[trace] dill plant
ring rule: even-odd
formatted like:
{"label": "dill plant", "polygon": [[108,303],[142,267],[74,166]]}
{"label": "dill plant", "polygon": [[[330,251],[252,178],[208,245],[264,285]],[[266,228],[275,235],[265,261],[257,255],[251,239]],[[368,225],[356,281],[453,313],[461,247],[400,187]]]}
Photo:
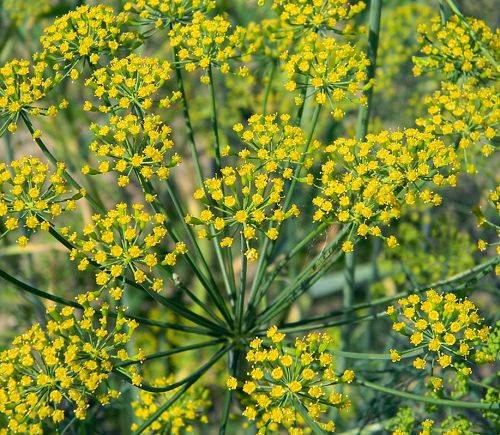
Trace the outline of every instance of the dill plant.
{"label": "dill plant", "polygon": [[[0,354],[0,433],[112,433],[331,433],[340,427],[351,433],[493,433],[498,430],[498,388],[493,375],[500,344],[494,308],[499,289],[491,275],[499,273],[498,226],[498,174],[489,177],[497,146],[499,33],[482,20],[466,16],[453,0],[412,2],[327,0],[272,0],[221,2],[210,0],[124,0],[105,4],[76,4],[57,8],[51,1],[6,2],[1,16],[9,25],[0,39],[0,133],[7,147],[0,163],[0,222],[3,243],[16,260],[0,262],[0,274],[7,289],[22,293],[36,310],[24,332],[16,330]],[[475,181],[483,192],[448,222],[464,221],[464,228],[448,229],[446,219],[458,204],[453,192]],[[40,245],[64,251],[51,265],[61,277],[50,285],[42,270],[46,261],[33,254]],[[405,93],[408,109],[398,120],[399,87],[415,82]],[[29,261],[28,276],[23,275],[20,258]],[[22,50],[12,41],[31,39]],[[369,277],[361,284],[358,275],[368,269]],[[316,294],[321,286],[328,288],[321,300]]]}

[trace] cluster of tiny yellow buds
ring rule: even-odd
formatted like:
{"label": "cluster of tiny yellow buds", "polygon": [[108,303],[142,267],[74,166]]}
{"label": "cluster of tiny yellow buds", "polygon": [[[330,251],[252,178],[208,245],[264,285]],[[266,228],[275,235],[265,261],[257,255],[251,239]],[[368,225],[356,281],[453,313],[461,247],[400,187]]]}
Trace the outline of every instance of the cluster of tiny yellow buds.
{"label": "cluster of tiny yellow buds", "polygon": [[55,307],[48,308],[49,321],[45,330],[37,324],[23,334],[15,338],[11,348],[0,353],[0,415],[4,415],[8,420],[8,433],[45,433],[42,429],[43,422],[51,422],[56,425],[62,422],[70,413],[77,419],[84,419],[90,402],[97,400],[104,405],[119,395],[118,391],[109,389],[107,382],[111,372],[118,362],[131,359],[125,348],[137,324],[134,320],[128,320],[120,312],[115,320],[111,321],[107,314],[107,307],[103,306],[99,313],[89,306],[80,314],[76,315],[73,308],[67,307],[57,311]]}
{"label": "cluster of tiny yellow buds", "polygon": [[[478,206],[473,208],[473,212],[477,219],[477,224],[479,227],[486,226],[496,232],[497,238],[497,242],[491,244],[496,246],[496,251],[497,255],[500,255],[500,227],[494,222],[488,219],[486,215],[488,213]],[[489,206],[493,209],[493,213],[500,214],[500,185],[497,185],[495,189],[489,192],[487,197]],[[480,238],[477,243],[477,247],[479,251],[484,252],[488,247],[488,242]],[[495,271],[496,275],[500,275],[500,265],[496,264]]]}
{"label": "cluster of tiny yellow buds", "polygon": [[[131,54],[121,59],[116,58],[112,59],[109,66],[95,71],[84,84],[94,90],[94,96],[106,102],[97,109],[106,113],[116,109],[132,110],[138,114],[151,109],[155,101],[153,98],[161,88],[166,80],[170,78],[171,68],[168,61],[161,61],[156,58],[146,57]],[[178,93],[170,97],[165,97],[159,101],[160,107],[169,107],[174,99],[178,98]],[[85,111],[94,110],[92,102],[86,101],[83,106]]]}
{"label": "cluster of tiny yellow buds", "polygon": [[292,92],[298,89],[302,95],[295,98],[297,104],[302,104],[307,87],[311,88],[316,104],[323,105],[327,104],[332,108],[332,117],[339,119],[344,116],[344,112],[339,106],[344,100],[355,100],[362,104],[366,104],[366,97],[361,93],[367,77],[366,68],[370,64],[365,55],[355,47],[348,43],[339,43],[333,38],[323,37],[313,33],[304,39],[300,50],[295,54],[291,55],[283,66],[288,80],[285,86],[286,90]]}
{"label": "cluster of tiny yellow buds", "polygon": [[248,75],[248,70],[246,66],[237,66],[234,61],[239,60],[243,62],[248,61],[251,53],[243,51],[246,30],[240,26],[232,30],[231,23],[219,14],[213,18],[209,18],[200,12],[196,12],[191,23],[186,25],[179,23],[175,25],[169,33],[171,45],[177,49],[180,64],[188,71],[193,71],[199,68],[204,72],[200,81],[205,84],[210,84],[210,72],[212,68],[217,68],[221,73],[226,74],[230,72],[235,72],[240,76],[244,77]]}
{"label": "cluster of tiny yellow buds", "polygon": [[[24,226],[29,233],[40,230],[48,230],[50,225],[48,221],[60,215],[65,211],[75,210],[75,201],[85,195],[84,191],[74,193],[68,187],[63,174],[65,169],[64,164],[59,163],[54,171],[50,171],[48,165],[35,157],[25,156],[8,164],[0,162],[0,215],[7,231],[13,231]],[[27,235],[19,236],[17,241],[20,246],[25,246],[28,241]]]}
{"label": "cluster of tiny yellow buds", "polygon": [[381,23],[380,34],[385,36],[379,40],[377,59],[377,71],[375,84],[375,88],[380,91],[382,97],[388,94],[392,97],[399,92],[398,87],[392,82],[403,70],[411,60],[413,55],[417,52],[419,46],[415,32],[418,25],[428,22],[435,16],[435,9],[431,5],[414,2],[406,3],[384,10],[384,18]]}
{"label": "cluster of tiny yellow buds", "polygon": [[[441,136],[450,137],[454,145],[465,151],[473,144],[485,157],[493,153],[494,149],[490,142],[497,134],[497,129],[500,119],[500,105],[498,95],[494,87],[477,87],[475,81],[470,81],[459,85],[446,82],[441,83],[441,89],[437,91],[431,96],[425,98],[424,102],[427,107],[427,116],[416,120],[417,125],[422,127],[427,132]],[[473,172],[474,168],[469,165],[468,170]]]}
{"label": "cluster of tiny yellow buds", "polygon": [[[336,29],[340,21],[350,19],[362,11],[366,5],[363,1],[352,3],[347,0],[273,0],[273,7],[279,15],[280,20],[290,26],[297,28],[297,31],[303,31],[303,29],[310,29],[316,31],[320,31]],[[264,3],[264,0],[259,0],[260,5]],[[344,31],[351,27],[347,27]]]}
{"label": "cluster of tiny yellow buds", "polygon": [[330,406],[340,409],[349,409],[350,402],[346,395],[336,392],[334,386],[343,383],[351,383],[354,379],[354,372],[346,369],[341,376],[335,375],[333,355],[327,350],[332,338],[326,334],[312,333],[302,338],[297,338],[293,347],[285,346],[285,335],[274,326],[268,330],[267,335],[270,345],[265,344],[261,338],[252,339],[246,358],[250,365],[247,380],[241,382],[231,376],[227,381],[227,388],[232,389],[240,388],[247,397],[249,404],[242,414],[250,420],[257,420],[258,433],[279,433],[282,428],[293,434],[303,434],[302,426],[306,426],[304,414],[324,430],[329,433],[334,431],[335,425],[332,420],[324,421]]}
{"label": "cluster of tiny yellow buds", "polygon": [[[168,232],[165,228],[165,216],[161,214],[151,215],[144,211],[144,207],[141,203],[132,205],[132,213],[129,214],[128,205],[120,203],[105,215],[96,215],[92,217],[93,223],[84,228],[82,235],[72,234],[66,234],[71,242],[77,246],[71,253],[71,260],[79,260],[78,269],[82,271],[87,269],[91,262],[97,265],[99,269],[95,274],[96,282],[102,289],[117,281],[122,282],[129,273],[136,283],[148,282],[152,289],[159,292],[163,289],[163,280],[158,278],[152,278],[145,272],[150,271],[158,265],[174,266],[178,255],[187,252],[186,245],[181,242],[177,243],[172,251],[166,254],[162,260],[153,249],[165,241]],[[122,293],[117,291],[118,296]]]}
{"label": "cluster of tiny yellow buds", "polygon": [[214,232],[213,236],[223,236],[219,246],[230,248],[233,243],[233,238],[227,235],[229,231],[233,234],[239,230],[245,241],[246,247],[245,255],[250,262],[258,259],[259,253],[255,248],[250,248],[250,244],[262,233],[272,241],[278,238],[280,225],[285,220],[299,215],[298,207],[293,204],[286,211],[283,207],[283,191],[285,182],[283,178],[270,176],[262,167],[258,168],[253,163],[246,163],[236,168],[230,167],[222,168],[220,177],[206,179],[204,183],[204,189],[198,189],[194,194],[194,198],[202,201],[205,207],[197,217],[187,215],[185,219],[188,224],[203,226],[198,232],[198,237],[203,239],[209,236],[207,228],[213,228]]}
{"label": "cluster of tiny yellow buds", "polygon": [[56,19],[51,25],[45,28],[40,40],[43,51],[37,55],[37,58],[49,61],[55,70],[71,71],[70,76],[75,81],[78,77],[78,70],[73,67],[82,59],[86,59],[93,65],[97,65],[102,55],[114,54],[121,48],[128,48],[139,42],[139,38],[136,33],[124,31],[129,18],[126,12],[117,13],[113,8],[101,4],[96,6],[81,6]]}
{"label": "cluster of tiny yellow buds", "polygon": [[271,59],[275,62],[286,59],[289,53],[297,43],[294,28],[288,27],[284,27],[282,22],[277,18],[265,19],[258,22],[250,22],[246,27],[246,34],[245,43],[247,48],[246,52],[253,52],[253,57],[257,57],[261,56],[265,59]]}
{"label": "cluster of tiny yellow buds", "polygon": [[32,24],[41,16],[50,11],[52,0],[3,0],[2,6],[8,17],[19,26],[24,25],[24,26]]}
{"label": "cluster of tiny yellow buds", "polygon": [[[278,115],[274,114],[266,116],[254,115],[249,118],[247,129],[241,123],[234,125],[233,129],[243,142],[243,149],[237,153],[242,160],[261,164],[268,173],[280,172],[282,177],[288,180],[293,177],[296,165],[300,164],[308,170],[314,163],[313,154],[321,145],[316,139],[308,146],[306,138],[302,129],[290,123],[291,116],[287,114]],[[314,182],[313,174],[307,174],[301,181],[310,184]]]}
{"label": "cluster of tiny yellow buds", "polygon": [[[393,132],[383,131],[377,134],[368,134],[365,140],[348,139],[342,138],[336,140],[325,149],[329,159],[321,167],[320,194],[312,200],[315,210],[312,220],[329,222],[356,223],[358,236],[364,237],[369,234],[378,237],[383,237],[378,224],[388,225],[393,219],[399,218],[403,204],[413,205],[419,199],[427,204],[436,205],[441,204],[441,197],[427,187],[423,188],[425,183],[431,183],[436,186],[456,185],[456,176],[448,172],[457,166],[455,151],[430,134],[413,129]],[[387,238],[388,245],[392,247],[398,245],[394,236]]]}
{"label": "cluster of tiny yellow buds", "polygon": [[39,115],[54,116],[60,108],[65,108],[68,104],[66,100],[62,100],[59,106],[42,107],[37,104],[58,81],[60,77],[48,77],[46,73],[47,71],[47,65],[44,61],[32,63],[30,61],[22,59],[14,59],[0,67],[0,136],[4,132],[6,127],[11,133],[17,131],[17,121],[22,112],[35,116]]}
{"label": "cluster of tiny yellow buds", "polygon": [[170,152],[174,144],[170,136],[171,128],[162,122],[159,116],[149,115],[142,120],[135,115],[129,114],[123,117],[115,115],[111,116],[109,123],[102,125],[93,124],[91,128],[97,139],[91,143],[89,148],[97,157],[99,164],[95,170],[86,165],[81,169],[84,174],[100,174],[114,171],[119,174],[118,185],[123,188],[129,184],[131,174],[138,173],[142,179],[149,181],[153,179],[166,180],[169,176],[171,168],[177,166],[182,160],[179,154]]}
{"label": "cluster of tiny yellow buds", "polygon": [[[194,425],[207,424],[208,420],[207,411],[211,404],[209,397],[209,391],[204,388],[194,388],[187,391],[171,406],[164,412],[154,420],[144,433],[149,434],[165,433],[176,435],[193,432]],[[140,391],[137,400],[133,401],[131,405],[136,419],[130,429],[135,432],[141,424],[148,420],[162,405],[170,400],[175,392],[157,394],[144,391]],[[154,387],[164,387],[174,382],[173,376],[166,378],[161,378],[152,383]]]}
{"label": "cluster of tiny yellow buds", "polygon": [[435,17],[430,24],[421,24],[419,28],[422,57],[414,57],[414,74],[417,76],[427,71],[440,70],[453,81],[457,81],[459,78],[472,76],[484,79],[493,79],[498,76],[498,55],[500,47],[500,34],[492,31],[483,21],[472,18],[465,18],[454,15],[443,24],[440,17]]}
{"label": "cluster of tiny yellow buds", "polygon": [[[440,294],[433,290],[428,290],[423,298],[416,294],[398,300],[397,306],[388,306],[387,313],[393,322],[393,329],[401,334],[406,336],[411,344],[416,347],[425,347],[424,356],[416,358],[413,362],[415,368],[422,370],[436,361],[441,368],[453,367],[462,374],[467,375],[471,374],[471,368],[460,364],[465,361],[476,361],[476,354],[487,341],[490,334],[489,326],[482,326],[482,320],[478,315],[476,306],[468,299],[458,299],[454,293]],[[391,355],[393,361],[399,360],[397,351],[392,350]]]}
{"label": "cluster of tiny yellow buds", "polygon": [[133,22],[135,24],[150,26],[159,29],[164,28],[177,23],[186,23],[192,20],[193,16],[196,12],[207,12],[215,8],[215,0],[135,0],[124,3],[123,9],[136,15]]}

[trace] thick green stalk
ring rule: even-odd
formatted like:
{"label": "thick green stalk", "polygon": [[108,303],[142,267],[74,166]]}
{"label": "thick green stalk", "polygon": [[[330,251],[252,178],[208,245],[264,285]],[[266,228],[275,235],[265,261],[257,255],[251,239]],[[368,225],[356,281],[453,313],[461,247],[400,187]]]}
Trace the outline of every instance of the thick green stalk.
{"label": "thick green stalk", "polygon": [[272,87],[272,84],[278,61],[273,59],[271,64],[270,71],[268,78],[268,82],[265,89],[263,101],[263,115],[266,116],[267,112],[268,101]]}
{"label": "thick green stalk", "polygon": [[236,302],[236,308],[235,317],[239,332],[242,332],[243,319],[244,303],[246,290],[247,270],[247,259],[245,255],[246,247],[246,242],[245,238],[243,234],[241,234],[241,261],[240,282],[240,286]]}
{"label": "thick green stalk", "polygon": [[210,81],[209,85],[210,89],[211,105],[211,119],[212,129],[214,134],[215,144],[215,158],[214,171],[215,175],[219,174],[221,169],[221,158],[220,143],[217,113],[216,101],[215,86],[213,76],[212,67],[211,64],[208,68],[208,76]]}

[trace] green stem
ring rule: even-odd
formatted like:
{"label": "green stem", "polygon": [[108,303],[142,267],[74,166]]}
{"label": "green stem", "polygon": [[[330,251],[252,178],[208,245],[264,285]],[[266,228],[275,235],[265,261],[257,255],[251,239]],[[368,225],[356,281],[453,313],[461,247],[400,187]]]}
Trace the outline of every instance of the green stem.
{"label": "green stem", "polygon": [[125,367],[137,364],[141,364],[147,361],[166,357],[180,353],[186,352],[192,350],[213,346],[217,344],[223,343],[226,339],[216,339],[187,346],[179,347],[165,351],[159,352],[145,356],[142,360],[136,360],[126,361],[121,363],[116,367]]}
{"label": "green stem", "polygon": [[[225,435],[229,418],[230,412],[231,403],[233,394],[233,390],[227,390],[226,392],[223,409],[219,431],[219,435]],[[236,349],[236,350],[229,352],[229,372],[232,376],[237,377],[238,367],[238,362],[240,355],[240,351]]]}
{"label": "green stem", "polygon": [[[254,279],[249,298],[247,316],[248,321],[251,322],[257,307],[255,301],[260,301],[262,296],[265,295],[268,290],[278,275],[283,270],[293,257],[299,253],[303,248],[307,247],[312,240],[324,231],[327,225],[323,223],[313,230],[301,240],[298,244],[294,246],[292,250],[287,253],[284,258],[277,263],[272,271],[268,275],[267,279],[260,287],[258,283],[259,279],[258,278]],[[257,269],[262,271],[264,274],[265,268],[259,263],[264,261],[265,256],[261,255]]]}
{"label": "green stem", "polygon": [[336,261],[343,253],[338,249],[341,242],[350,229],[350,225],[344,227],[320,254],[312,261],[308,265],[299,275],[294,282],[285,288],[269,307],[268,307],[257,317],[259,321],[259,325],[275,316],[285,308],[295,301],[299,297],[310,288],[310,282],[319,271],[325,273],[327,268],[322,268],[327,261],[332,258]]}
{"label": "green stem", "polygon": [[187,133],[188,140],[188,144],[193,163],[198,184],[202,187],[204,178],[203,173],[199,159],[199,156],[194,136],[193,129],[189,113],[189,108],[184,85],[181,68],[178,63],[178,47],[173,47],[174,67],[176,73],[177,83],[181,96],[183,107],[183,115]]}
{"label": "green stem", "polygon": [[[422,293],[430,289],[434,289],[453,284],[471,275],[479,274],[484,276],[494,269],[496,265],[500,263],[500,256],[498,256],[481,264],[444,280],[435,282],[423,287],[417,288],[407,291],[398,293],[392,296],[380,298],[369,302],[352,305],[350,308],[341,310],[334,310],[319,316],[310,317],[296,322],[286,323],[281,327],[294,327],[327,320],[332,318],[337,317],[355,312],[359,310],[370,308],[380,305],[387,304],[398,299],[414,293]],[[455,288],[454,291],[460,290]]]}
{"label": "green stem", "polygon": [[407,399],[419,402],[454,408],[477,409],[496,410],[500,409],[500,404],[494,404],[475,402],[458,401],[445,399],[439,399],[417,395],[415,394],[386,387],[381,386],[371,382],[362,380],[355,381],[356,384],[362,386],[382,392]]}
{"label": "green stem", "polygon": [[[334,355],[349,359],[372,360],[391,360],[390,354],[384,353],[361,353],[344,351],[340,350],[330,349],[328,351]],[[401,359],[413,358],[414,357],[420,355],[424,352],[424,346],[417,349],[413,349],[410,351],[401,353]]]}
{"label": "green stem", "polygon": [[209,65],[208,70],[208,74],[210,82],[211,109],[211,122],[215,140],[215,158],[214,171],[215,175],[220,174],[221,166],[221,161],[220,142],[218,125],[217,112],[216,101],[215,86],[213,76],[212,67],[213,66]]}
{"label": "green stem", "polygon": [[[34,287],[20,280],[1,269],[0,270],[0,276],[21,290],[38,296],[44,299],[53,301],[62,305],[69,306],[82,310],[86,308],[78,303],[49,293]],[[142,325],[182,331],[184,332],[202,335],[211,335],[212,331],[208,329],[180,325],[173,323],[156,321],[140,317],[125,311],[124,316],[130,319],[135,320]],[[115,317],[119,314],[114,311],[108,311],[109,315]]]}
{"label": "green stem", "polygon": [[266,85],[266,87],[263,100],[263,114],[265,117],[267,113],[267,109],[268,101],[272,87],[273,78],[276,70],[277,64],[277,60],[273,59],[272,58],[270,72],[268,78],[268,82]]}
{"label": "green stem", "polygon": [[[317,105],[314,111],[312,121],[312,126],[307,140],[302,151],[301,159],[295,170],[293,178],[285,199],[283,209],[286,213],[290,205],[302,168],[308,150],[314,136],[314,134],[319,118],[321,110],[321,106]],[[252,285],[251,294],[255,294],[261,283],[269,260],[272,256],[272,253],[276,245],[276,241],[271,242],[268,238],[266,238],[263,245],[261,252],[262,261],[259,260],[254,280]],[[251,307],[253,311],[256,307]],[[261,294],[265,294],[262,291]]]}
{"label": "green stem", "polygon": [[236,302],[236,310],[235,317],[237,320],[238,329],[241,333],[243,321],[243,312],[245,296],[246,291],[247,269],[247,259],[245,255],[246,245],[246,241],[244,236],[242,232],[240,241],[241,245],[241,261],[240,282],[240,286]]}
{"label": "green stem", "polygon": [[[370,63],[367,70],[367,84],[375,78],[377,54],[379,38],[380,24],[382,5],[382,0],[371,0],[370,4],[369,19],[369,29],[367,53],[367,58],[369,59]],[[363,140],[367,133],[372,103],[373,91],[373,86],[369,86],[364,93],[367,101],[365,106],[361,106],[358,115],[356,134],[357,139]]]}
{"label": "green stem", "polygon": [[171,406],[207,371],[231,348],[229,347],[224,347],[216,353],[212,359],[192,375],[190,376],[188,381],[184,382],[184,386],[169,399],[166,403],[159,407],[157,411],[146,420],[134,433],[134,435],[138,435],[145,431],[151,424],[155,421]]}

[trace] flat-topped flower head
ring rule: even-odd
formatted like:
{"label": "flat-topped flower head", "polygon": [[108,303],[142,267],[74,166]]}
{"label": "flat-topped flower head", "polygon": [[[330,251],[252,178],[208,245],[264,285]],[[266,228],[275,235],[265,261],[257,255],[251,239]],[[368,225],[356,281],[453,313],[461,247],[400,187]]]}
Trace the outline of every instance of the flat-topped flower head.
{"label": "flat-topped flower head", "polygon": [[126,276],[138,283],[148,282],[155,291],[161,291],[163,287],[163,280],[151,276],[152,270],[161,263],[168,266],[174,266],[178,255],[186,253],[186,245],[181,242],[177,243],[172,251],[161,257],[156,251],[160,244],[166,244],[167,232],[164,225],[166,217],[160,213],[152,215],[146,212],[142,204],[133,204],[130,211],[128,206],[124,203],[118,203],[114,209],[108,211],[106,215],[94,215],[91,224],[84,228],[82,235],[72,234],[70,240],[77,246],[70,255],[73,260],[79,260],[78,270],[86,270],[91,261],[97,265],[98,269],[95,275],[97,285],[102,289],[106,288],[113,283],[123,284]]}
{"label": "flat-topped flower head", "polygon": [[130,1],[126,0],[123,9],[135,15],[131,23],[143,26],[149,26],[154,29],[162,29],[177,23],[187,24],[193,19],[194,14],[198,12],[205,13],[215,8],[215,0],[134,0]]}
{"label": "flat-topped flower head", "polygon": [[[204,184],[205,189],[198,189],[194,194],[194,198],[201,201],[205,208],[196,216],[186,216],[186,220],[189,224],[202,227],[198,232],[198,238],[207,238],[212,228],[215,236],[222,236],[220,246],[230,248],[233,243],[233,236],[239,233],[244,237],[246,246],[246,255],[249,261],[254,261],[258,259],[259,254],[257,250],[250,247],[262,236],[274,240],[278,238],[280,227],[284,220],[299,216],[298,207],[293,204],[285,211],[284,206],[283,190],[285,182],[283,178],[268,173],[260,167],[252,163],[246,163],[236,168],[230,167],[222,168],[220,177],[205,179]],[[206,190],[208,198],[204,195]]]}
{"label": "flat-topped flower head", "polygon": [[500,31],[493,32],[483,21],[469,17],[464,19],[453,14],[443,25],[439,16],[435,17],[430,24],[423,23],[419,28],[422,57],[414,57],[414,72],[416,76],[428,71],[441,71],[445,76],[453,81],[471,76],[483,79],[495,79],[499,73],[498,67],[500,47]]}
{"label": "flat-topped flower head", "polygon": [[427,116],[416,120],[417,125],[421,127],[427,132],[449,139],[450,144],[461,150],[465,156],[464,162],[469,164],[468,170],[472,172],[470,155],[481,153],[485,156],[489,156],[495,151],[491,142],[497,135],[498,126],[500,122],[500,102],[495,87],[478,87],[476,82],[471,80],[460,85],[443,81],[440,89],[424,99],[427,109]]}
{"label": "flat-topped flower head", "polygon": [[15,338],[10,349],[0,352],[0,414],[8,419],[9,433],[30,433],[43,434],[42,425],[49,424],[57,425],[69,416],[80,420],[84,419],[91,402],[95,400],[105,404],[119,396],[119,391],[111,389],[107,382],[114,367],[120,362],[131,358],[126,349],[126,345],[137,325],[135,321],[127,319],[119,312],[117,319],[110,319],[106,313],[107,307],[103,306],[101,312],[96,312],[93,308],[87,307],[81,315],[69,306],[58,311],[52,306],[48,312],[49,320],[45,330],[37,324],[23,334]]}
{"label": "flat-topped flower head", "polygon": [[355,376],[353,370],[345,370],[343,374],[337,375],[334,369],[334,357],[327,349],[333,339],[326,334],[312,333],[302,338],[297,338],[292,346],[286,346],[286,336],[275,327],[271,327],[267,333],[269,344],[258,338],[254,339],[246,356],[249,366],[246,380],[236,380],[236,385],[229,385],[230,389],[240,388],[249,401],[243,413],[246,418],[256,422],[259,434],[278,433],[283,429],[291,433],[301,433],[307,427],[306,418],[311,420],[324,431],[333,432],[336,424],[327,417],[330,406],[344,411],[350,408],[350,402],[347,396],[335,390],[335,385],[352,382]]}
{"label": "flat-topped flower head", "polygon": [[[156,58],[146,57],[131,54],[123,59],[113,58],[108,66],[95,71],[84,85],[93,89],[94,96],[105,103],[98,107],[103,112],[124,110],[131,111],[137,115],[152,109],[153,103],[157,103],[160,107],[168,107],[176,94],[169,98],[160,99],[158,93],[171,74],[171,69],[169,61],[161,61]],[[89,102],[85,102],[84,110],[91,110],[94,106]]]}
{"label": "flat-topped flower head", "polygon": [[84,60],[93,65],[97,65],[102,55],[113,55],[123,48],[131,48],[139,42],[139,35],[125,30],[129,19],[128,13],[124,12],[117,13],[113,8],[103,5],[91,6],[83,5],[58,18],[49,26],[45,28],[40,39],[42,52],[38,53],[37,58],[46,60],[51,63],[56,71],[60,70],[65,73],[71,70],[71,78],[75,80],[78,76],[78,71],[74,68],[79,61]]}
{"label": "flat-topped flower head", "polygon": [[[41,230],[48,230],[50,226],[49,221],[59,216],[64,212],[75,209],[76,201],[84,195],[84,191],[76,192],[67,185],[63,175],[65,168],[64,163],[59,163],[54,171],[49,171],[49,166],[36,157],[25,156],[8,164],[0,163],[0,215],[8,232],[17,230],[24,226],[29,234]],[[24,246],[28,242],[28,238],[24,235],[19,237],[18,244]]]}
{"label": "flat-topped flower head", "polygon": [[135,115],[129,114],[123,117],[112,115],[108,124],[101,125],[95,124],[90,127],[97,138],[89,146],[90,150],[97,156],[98,164],[96,168],[91,168],[87,165],[81,170],[86,174],[114,172],[118,174],[118,186],[123,187],[128,185],[131,177],[138,175],[144,180],[149,181],[156,179],[163,181],[169,178],[171,168],[177,166],[181,161],[181,155],[172,152],[173,144],[171,137],[171,128],[162,122],[159,116],[149,115],[142,120]]}
{"label": "flat-topped flower head", "polygon": [[363,10],[366,6],[365,2],[361,1],[354,4],[346,0],[274,0],[272,6],[278,14],[281,21],[291,27],[295,28],[297,32],[307,30],[312,30],[316,32],[328,30],[340,30],[339,23],[352,18]]}
{"label": "flat-topped flower head", "polygon": [[198,12],[194,14],[192,22],[186,25],[176,24],[170,32],[170,44],[178,50],[179,63],[188,71],[193,71],[200,69],[203,73],[201,81],[206,84],[210,83],[209,71],[214,68],[225,74],[232,72],[244,77],[248,75],[248,68],[242,65],[241,61],[247,61],[250,53],[242,51],[246,35],[245,29],[241,27],[232,28],[231,23],[220,14],[211,19]]}
{"label": "flat-topped flower head", "polygon": [[[412,128],[398,132],[383,131],[377,134],[368,134],[365,140],[340,138],[324,149],[329,159],[322,165],[320,183],[320,194],[312,200],[315,210],[312,220],[332,222],[353,223],[357,226],[357,234],[363,237],[369,234],[382,237],[379,225],[386,225],[400,216],[403,205],[412,205],[418,200],[431,205],[440,205],[442,196],[432,190],[432,186],[456,185],[456,178],[453,172],[457,165],[455,150],[428,133],[424,133]],[[391,246],[396,246],[397,242],[394,237],[389,237],[386,242]]]}
{"label": "flat-topped flower head", "polygon": [[35,116],[41,115],[50,116],[54,116],[60,108],[66,107],[67,102],[63,99],[58,107],[54,105],[47,107],[40,104],[47,94],[57,83],[60,77],[47,74],[47,63],[43,62],[37,62],[33,63],[25,59],[14,59],[0,67],[0,136],[4,133],[6,128],[11,132],[17,131],[17,122],[19,118],[23,113],[28,115]]}
{"label": "flat-topped flower head", "polygon": [[432,365],[436,364],[443,369],[450,367],[468,376],[471,372],[469,365],[463,366],[463,362],[480,360],[476,355],[487,342],[490,334],[489,326],[484,326],[474,303],[466,298],[460,300],[454,293],[438,293],[433,290],[428,290],[423,297],[416,294],[398,300],[397,306],[389,306],[387,312],[393,322],[393,329],[408,338],[410,344],[415,347],[424,346],[426,351],[424,355],[415,359],[413,365],[418,369],[424,369]]}
{"label": "flat-topped flower head", "polygon": [[[290,122],[291,116],[287,114],[278,115],[274,114],[264,116],[256,114],[248,119],[246,128],[243,124],[236,124],[233,128],[242,141],[243,149],[237,153],[242,160],[251,162],[259,166],[263,166],[264,170],[270,173],[280,173],[283,178],[288,179],[292,178],[297,165],[302,164],[304,168],[310,169],[314,161],[313,154],[322,146],[316,139],[309,143],[302,129]],[[302,181],[312,183],[314,177],[309,173]]]}
{"label": "flat-topped flower head", "polygon": [[291,92],[299,90],[303,96],[297,96],[296,101],[300,105],[308,87],[312,90],[312,96],[316,104],[329,106],[332,110],[332,115],[336,118],[342,118],[344,114],[340,106],[342,102],[354,100],[361,104],[365,104],[366,100],[362,92],[367,77],[366,70],[369,62],[364,54],[351,44],[347,43],[340,43],[333,38],[323,37],[313,33],[302,42],[301,49],[296,51],[296,54],[291,55],[283,67],[288,80],[284,87]]}
{"label": "flat-topped flower head", "polygon": [[[194,425],[207,424],[209,419],[207,415],[211,404],[209,397],[209,390],[202,387],[193,387],[187,391],[170,407],[151,423],[144,433],[148,434],[167,433],[174,435],[179,435],[185,433],[190,433],[194,430]],[[152,393],[145,391],[140,391],[136,400],[131,404],[136,420],[131,427],[131,431],[136,431],[140,425],[146,421],[164,404],[170,400],[175,393],[175,391],[164,393]],[[175,380],[173,376],[158,378],[152,385],[156,387],[163,387],[173,383]]]}

